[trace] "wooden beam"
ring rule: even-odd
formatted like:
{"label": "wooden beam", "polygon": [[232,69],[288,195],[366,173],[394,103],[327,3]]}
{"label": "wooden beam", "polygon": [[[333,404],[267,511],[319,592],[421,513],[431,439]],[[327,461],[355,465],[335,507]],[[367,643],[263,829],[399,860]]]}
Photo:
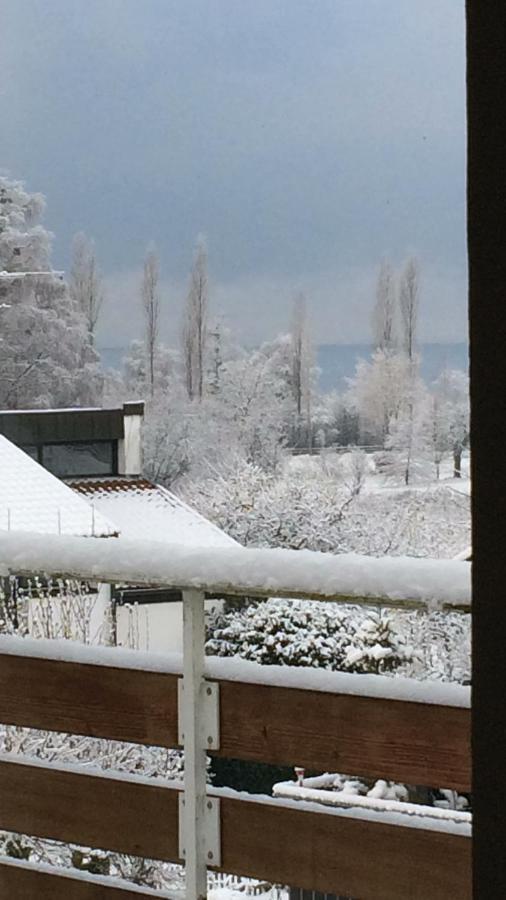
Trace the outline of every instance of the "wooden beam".
{"label": "wooden beam", "polygon": [[176,747],[178,738],[177,719],[177,676],[152,672],[10,655],[0,653],[0,722],[15,725],[156,746]]}
{"label": "wooden beam", "polygon": [[132,890],[125,886],[108,884],[102,879],[92,876],[79,878],[73,877],[69,872],[63,873],[38,869],[29,863],[11,863],[3,860],[0,864],[0,896],[9,900],[56,900],[154,900],[169,896],[165,894]]}
{"label": "wooden beam", "polygon": [[471,841],[466,837],[398,825],[391,825],[321,812],[313,812],[264,803],[227,799],[222,802],[222,863],[224,871],[263,879],[275,883],[288,884],[309,890],[358,897],[362,900],[467,900],[471,897]]}
{"label": "wooden beam", "polygon": [[129,780],[108,778],[45,766],[6,761],[0,761],[0,829],[52,839],[66,843],[75,843],[95,848],[114,850],[118,852],[170,861],[178,861],[178,792],[160,785]]}
{"label": "wooden beam", "polygon": [[[370,777],[383,777],[415,784],[469,791],[470,785],[469,709],[435,705],[222,680],[220,690],[221,747],[218,756],[283,765],[301,765],[311,770],[347,772]],[[158,673],[0,654],[0,721],[4,723],[165,747],[177,747],[177,676]]]}
{"label": "wooden beam", "polygon": [[506,92],[506,3],[467,0],[468,212],[469,299],[471,351],[472,533],[473,554],[472,577],[473,606],[473,775],[474,843],[474,881],[476,897],[506,897],[506,857],[504,842],[506,827],[506,779],[503,771],[506,754],[506,654],[504,650],[504,635],[506,631],[506,605],[504,601],[504,586],[506,579],[506,472],[505,463],[506,429],[505,400],[506,392],[506,142],[503,111]]}
{"label": "wooden beam", "polygon": [[470,790],[470,713],[468,709],[377,698],[372,698],[235,682],[220,682],[221,719],[221,748],[217,755],[282,765],[299,765],[311,770],[350,773],[434,787],[441,786],[463,791]]}
{"label": "wooden beam", "polygon": [[[465,900],[469,897],[470,842],[467,837],[414,827],[389,824],[353,816],[348,812],[309,811],[284,802],[249,800],[221,796],[222,844],[222,871],[329,893],[346,894],[366,900],[448,900],[453,897]],[[178,819],[176,790],[148,783],[117,780],[13,762],[0,761],[0,828],[57,840],[169,861],[177,861]]]}

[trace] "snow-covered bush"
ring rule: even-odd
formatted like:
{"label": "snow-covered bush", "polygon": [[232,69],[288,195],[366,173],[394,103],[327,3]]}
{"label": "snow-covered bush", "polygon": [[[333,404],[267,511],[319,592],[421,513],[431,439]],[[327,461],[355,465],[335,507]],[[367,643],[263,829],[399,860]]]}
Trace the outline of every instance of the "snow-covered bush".
{"label": "snow-covered bush", "polygon": [[268,600],[247,608],[218,615],[210,622],[206,650],[209,655],[237,656],[265,665],[305,666],[354,672],[385,673],[412,659],[412,651],[395,629],[390,615],[386,611],[362,610],[324,602],[293,600]]}
{"label": "snow-covered bush", "polygon": [[402,672],[408,676],[422,679],[470,684],[471,676],[471,616],[456,613],[431,611],[426,613],[416,612],[394,614],[396,625],[406,642],[417,648],[417,654]]}

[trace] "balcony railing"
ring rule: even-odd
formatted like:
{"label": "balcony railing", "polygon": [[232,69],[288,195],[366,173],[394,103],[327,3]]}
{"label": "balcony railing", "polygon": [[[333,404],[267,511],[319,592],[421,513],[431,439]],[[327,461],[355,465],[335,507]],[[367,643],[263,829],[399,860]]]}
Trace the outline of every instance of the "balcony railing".
{"label": "balcony railing", "polygon": [[[418,813],[387,815],[363,808],[329,809],[302,802],[246,795],[206,786],[206,754],[268,763],[304,766],[308,770],[337,771],[463,791],[470,791],[469,688],[400,679],[259,666],[238,660],[204,658],[204,597],[216,593],[300,597],[400,607],[469,609],[469,563],[432,560],[376,560],[279,551],[195,550],[111,539],[44,538],[7,533],[0,536],[0,574],[50,573],[92,580],[177,587],[184,595],[184,654],[163,659],[133,651],[10,637],[0,637],[0,721],[7,724],[185,750],[185,781],[178,784],[59,767],[13,756],[0,759],[0,829],[170,862],[186,862],[187,897],[205,896],[207,868],[323,892],[374,900],[470,898],[470,826],[449,817],[440,822]],[[154,894],[89,876],[85,879],[5,858],[0,863],[0,895],[19,900],[34,897],[128,900]]]}

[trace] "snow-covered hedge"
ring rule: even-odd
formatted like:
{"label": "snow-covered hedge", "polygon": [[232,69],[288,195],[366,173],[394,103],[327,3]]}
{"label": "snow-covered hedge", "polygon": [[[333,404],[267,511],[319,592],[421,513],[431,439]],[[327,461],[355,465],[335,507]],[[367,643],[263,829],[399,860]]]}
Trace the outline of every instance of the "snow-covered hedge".
{"label": "snow-covered hedge", "polygon": [[242,610],[219,615],[210,623],[207,654],[221,656],[237,656],[266,665],[302,666],[361,673],[389,673],[413,658],[413,652],[394,628],[391,615],[382,610],[362,612],[352,607],[339,607],[334,604],[292,600],[269,600]]}

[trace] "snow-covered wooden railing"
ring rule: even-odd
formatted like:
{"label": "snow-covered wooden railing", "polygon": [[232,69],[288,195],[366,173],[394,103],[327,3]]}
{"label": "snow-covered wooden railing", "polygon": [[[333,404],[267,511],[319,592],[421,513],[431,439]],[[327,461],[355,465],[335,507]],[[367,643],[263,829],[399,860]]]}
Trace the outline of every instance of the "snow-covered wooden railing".
{"label": "snow-covered wooden railing", "polygon": [[[379,900],[469,898],[469,826],[447,820],[435,822],[422,814],[389,816],[365,809],[325,810],[313,805],[206,789],[204,779],[206,750],[222,756],[388,778],[423,785],[469,790],[469,690],[464,687],[413,683],[402,679],[262,667],[234,660],[204,660],[204,593],[293,596],[390,605],[468,609],[470,568],[463,562],[376,560],[278,551],[220,550],[204,551],[107,539],[21,536],[9,533],[0,536],[0,574],[56,574],[91,580],[180,587],[184,597],[184,658],[162,658],[128,651],[4,637],[0,639],[0,719],[3,723],[176,748],[184,730],[185,784],[179,785],[58,768],[16,758],[0,758],[0,828],[47,838],[171,861],[181,861],[182,848],[191,848],[186,857],[188,898],[204,895],[207,862],[227,872],[313,889]],[[128,900],[139,892],[90,881],[0,862],[0,893],[16,900],[31,894],[60,898]],[[220,699],[214,737],[207,736],[206,694]],[[213,860],[208,847],[210,832],[220,858]],[[210,825],[205,809],[209,804],[219,815]],[[184,692],[177,691],[183,672]]]}
{"label": "snow-covered wooden railing", "polygon": [[[462,791],[470,790],[469,717],[470,689],[465,686],[418,682],[410,679],[261,665],[237,659],[211,657],[206,660],[205,676],[220,686],[220,747],[210,755],[282,765],[301,765],[309,770],[342,771],[422,785],[438,785]],[[35,640],[0,635],[0,722],[168,748],[178,747],[178,683],[183,671],[182,655],[163,656],[118,648],[91,647],[67,641]]]}
{"label": "snow-covered wooden railing", "polygon": [[123,539],[92,539],[0,531],[0,574],[28,575],[35,572],[115,583],[127,583],[204,591],[212,595],[263,596],[325,600],[346,603],[387,606],[408,609],[438,609],[469,612],[470,608],[470,563],[458,560],[420,559],[401,557],[372,558],[353,554],[333,555],[304,550],[256,549],[231,546],[204,548]]}

